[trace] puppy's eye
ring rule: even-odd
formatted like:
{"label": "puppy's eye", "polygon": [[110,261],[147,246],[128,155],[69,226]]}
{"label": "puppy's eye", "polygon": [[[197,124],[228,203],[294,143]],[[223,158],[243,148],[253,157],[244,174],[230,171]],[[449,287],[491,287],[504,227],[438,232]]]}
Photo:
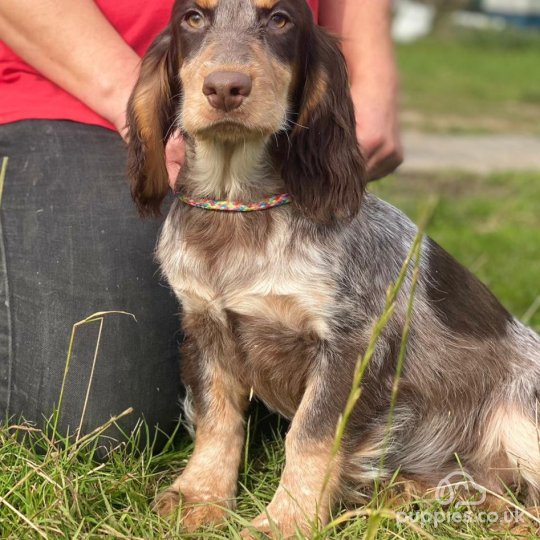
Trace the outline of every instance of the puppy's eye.
{"label": "puppy's eye", "polygon": [[198,30],[202,29],[206,25],[206,21],[204,16],[201,13],[194,11],[187,13],[184,20],[191,28]]}
{"label": "puppy's eye", "polygon": [[268,25],[272,28],[277,29],[282,29],[286,27],[290,22],[288,16],[283,13],[278,12],[273,14],[270,18]]}

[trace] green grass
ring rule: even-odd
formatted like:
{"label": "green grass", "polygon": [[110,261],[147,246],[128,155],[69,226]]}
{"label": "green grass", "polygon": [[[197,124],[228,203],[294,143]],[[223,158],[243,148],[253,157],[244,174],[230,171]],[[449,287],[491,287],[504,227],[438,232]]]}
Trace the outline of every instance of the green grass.
{"label": "green grass", "polygon": [[[284,463],[283,427],[276,417],[256,419],[258,412],[255,408],[250,418],[249,443],[240,475],[238,507],[222,528],[206,528],[195,534],[188,535],[182,532],[180,514],[167,521],[151,511],[152,500],[159,491],[167,487],[186,463],[192,449],[191,441],[184,434],[164,451],[153,456],[149,449],[140,454],[132,449],[136,444],[136,436],[126,445],[115,450],[107,463],[99,464],[92,460],[92,451],[97,441],[93,437],[82,448],[65,442],[63,446],[39,433],[22,433],[22,428],[0,429],[0,538],[18,540],[39,538],[75,540],[82,539],[163,539],[192,538],[224,540],[240,538],[239,533],[269,502],[278,484],[279,475]],[[451,540],[485,538],[520,538],[503,529],[495,532],[480,523],[442,523],[435,527],[431,523],[423,527],[403,522],[398,512],[423,512],[426,517],[442,511],[463,514],[463,510],[453,506],[443,508],[438,502],[419,500],[414,508],[398,503],[386,506],[373,499],[365,506],[347,515],[342,507],[335,512],[335,525],[328,527],[324,533],[314,533],[313,539],[356,540],[362,538],[419,540],[432,537]],[[368,525],[370,516],[376,533],[371,536]],[[260,433],[259,426],[265,426],[265,433]],[[219,475],[219,463],[215,472]]]}
{"label": "green grass", "polygon": [[[66,440],[20,425],[0,428],[0,538],[17,540],[29,538],[70,539],[118,538],[129,539],[162,539],[185,538],[178,515],[169,522],[152,513],[151,503],[156,494],[168,485],[185,464],[192,450],[191,441],[183,430],[158,453],[136,451],[137,437],[113,451],[109,461],[99,464],[92,459],[99,433],[78,441]],[[540,218],[536,210],[540,194],[540,174],[506,174],[482,178],[446,173],[428,177],[395,177],[375,186],[375,190],[415,217],[432,194],[440,194],[440,203],[429,229],[430,234],[459,259],[474,269],[497,293],[508,307],[519,316],[526,312],[540,292]],[[386,506],[383,492],[381,498],[373,498],[355,514],[345,514],[343,509],[337,509],[335,525],[313,536],[316,540],[324,538],[344,540],[369,539],[417,539],[433,537],[442,539],[519,538],[514,533],[502,528],[494,529],[477,522],[447,522],[434,526],[432,522],[424,527],[404,522],[398,511],[425,512],[424,517],[445,510],[464,515],[458,507],[443,508],[437,501],[418,501],[414,509],[396,503]],[[248,441],[241,469],[238,508],[222,529],[205,529],[191,538],[214,539],[239,539],[239,532],[270,500],[277,486],[284,459],[284,423],[275,417],[258,418],[264,414],[260,408],[253,408],[248,421]],[[540,318],[538,312],[530,319],[540,329]]]}
{"label": "green grass", "polygon": [[402,44],[397,47],[397,54],[401,75],[405,126],[438,131],[461,132],[519,132],[540,134],[540,32],[508,31],[503,32],[451,31],[443,28],[434,36],[409,44]]}

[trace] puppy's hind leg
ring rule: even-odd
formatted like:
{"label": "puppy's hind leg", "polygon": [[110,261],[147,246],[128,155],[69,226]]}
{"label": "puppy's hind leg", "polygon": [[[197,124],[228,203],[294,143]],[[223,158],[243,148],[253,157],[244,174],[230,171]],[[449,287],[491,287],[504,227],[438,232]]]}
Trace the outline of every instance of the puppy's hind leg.
{"label": "puppy's hind leg", "polygon": [[516,320],[509,328],[509,334],[499,353],[513,369],[512,379],[501,385],[502,392],[495,399],[485,420],[482,439],[476,454],[480,468],[485,470],[491,467],[491,476],[501,478],[506,486],[513,485],[527,504],[540,505],[540,402],[539,398],[540,382],[540,336]]}
{"label": "puppy's hind leg", "polygon": [[488,422],[479,452],[483,454],[483,458],[489,469],[489,475],[492,479],[491,485],[497,479],[499,484],[514,488],[526,495],[526,503],[536,505],[540,504],[540,424],[540,403],[537,403],[538,409],[538,419],[534,412],[525,412],[521,406],[516,404],[502,404],[494,410]]}

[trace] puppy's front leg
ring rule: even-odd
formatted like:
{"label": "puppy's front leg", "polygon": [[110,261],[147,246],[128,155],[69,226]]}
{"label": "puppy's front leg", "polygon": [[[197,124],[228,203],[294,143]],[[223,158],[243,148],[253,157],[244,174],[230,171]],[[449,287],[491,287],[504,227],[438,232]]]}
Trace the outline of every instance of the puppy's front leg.
{"label": "puppy's front leg", "polygon": [[[308,386],[286,438],[286,462],[277,491],[265,511],[251,523],[257,530],[278,538],[294,538],[297,530],[308,536],[314,524],[323,525],[328,521],[329,511],[338,494],[340,475],[340,458],[331,459],[335,428],[339,412],[337,407],[331,407],[332,411],[328,410],[328,389],[321,380],[317,379]],[[243,533],[243,538],[252,538],[250,531],[246,529]]]}
{"label": "puppy's front leg", "polygon": [[161,495],[156,502],[156,510],[163,515],[170,513],[182,501],[182,523],[185,530],[192,531],[203,525],[219,523],[227,517],[227,510],[234,507],[236,494],[238,473],[244,439],[244,413],[247,400],[241,391],[237,383],[214,356],[209,348],[201,350],[188,336],[184,349],[183,361],[185,365],[184,382],[193,389],[193,396],[196,428],[194,451],[183,472],[166,492]]}

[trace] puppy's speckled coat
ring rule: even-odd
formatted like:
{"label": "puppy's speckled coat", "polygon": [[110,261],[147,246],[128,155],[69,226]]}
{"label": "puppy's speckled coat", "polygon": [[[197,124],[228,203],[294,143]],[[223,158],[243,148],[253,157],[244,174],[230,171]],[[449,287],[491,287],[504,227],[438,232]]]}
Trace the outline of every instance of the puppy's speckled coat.
{"label": "puppy's speckled coat", "polygon": [[[377,476],[395,367],[411,282],[407,277],[395,313],[385,331],[364,379],[362,397],[353,413],[344,444],[325,491],[321,493],[336,424],[350,389],[355,362],[366,347],[373,323],[382,313],[387,286],[396,278],[415,235],[415,226],[398,210],[364,191],[364,163],[355,138],[354,117],[345,64],[336,41],[315,25],[304,0],[177,0],[169,26],[157,39],[144,60],[141,75],[129,105],[131,171],[133,196],[143,215],[156,213],[168,188],[163,145],[175,127],[183,130],[188,154],[176,188],[191,197],[252,201],[287,191],[293,196],[293,205],[247,214],[212,212],[175,202],[166,220],[157,251],[165,275],[182,304],[185,339],[182,358],[183,379],[193,394],[196,429],[195,451],[183,473],[159,502],[159,510],[167,513],[181,496],[187,505],[183,524],[189,529],[222,520],[234,502],[244,431],[244,413],[250,391],[292,421],[286,440],[286,465],[277,491],[266,512],[253,522],[261,531],[269,531],[268,514],[285,537],[308,528],[309,519],[327,520],[329,509],[338,497],[356,492]],[[383,478],[397,470],[422,484],[434,485],[457,466],[455,456],[476,481],[500,492],[502,482],[524,485],[530,498],[536,498],[540,489],[540,459],[535,414],[540,377],[540,339],[512,317],[478,280],[429,239],[424,242],[420,277],[405,365]],[[210,74],[224,72],[248,75],[252,87],[239,106],[229,111],[213,106],[202,90]]]}

